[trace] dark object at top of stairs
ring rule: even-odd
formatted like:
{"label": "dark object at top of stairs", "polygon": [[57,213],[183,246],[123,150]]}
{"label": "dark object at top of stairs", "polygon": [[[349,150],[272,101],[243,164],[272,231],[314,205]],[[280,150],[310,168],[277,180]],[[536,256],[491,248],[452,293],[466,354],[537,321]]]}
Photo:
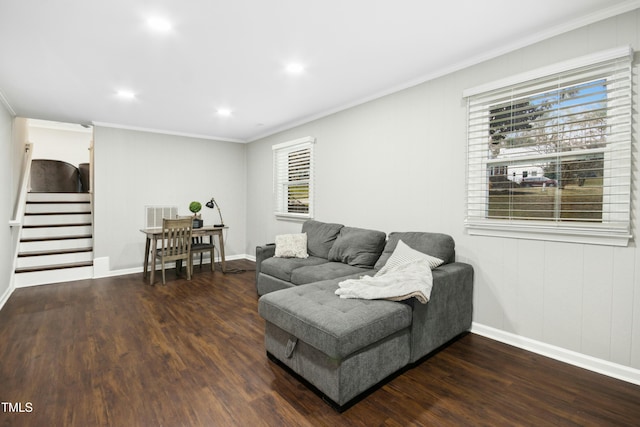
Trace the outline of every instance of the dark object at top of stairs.
{"label": "dark object at top of stairs", "polygon": [[64,161],[45,159],[33,159],[31,165],[30,184],[32,192],[82,192],[83,190],[81,183],[79,169],[75,166]]}

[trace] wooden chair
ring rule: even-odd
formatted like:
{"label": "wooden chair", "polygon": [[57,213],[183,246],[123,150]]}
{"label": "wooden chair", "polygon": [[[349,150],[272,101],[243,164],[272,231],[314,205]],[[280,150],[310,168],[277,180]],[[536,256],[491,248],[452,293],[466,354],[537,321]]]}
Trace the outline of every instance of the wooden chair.
{"label": "wooden chair", "polygon": [[203,257],[204,252],[210,252],[211,262],[211,271],[214,271],[214,252],[215,248],[213,236],[209,236],[209,242],[205,242],[203,236],[199,236],[192,239],[192,249],[191,251],[192,255],[190,258],[191,271],[193,272],[193,255],[200,253],[200,267],[202,270]]}
{"label": "wooden chair", "polygon": [[[200,254],[200,269],[202,269],[203,257],[204,252],[210,252],[211,262],[211,271],[214,271],[214,254],[215,248],[213,236],[209,236],[209,243],[205,242],[203,236],[192,236],[191,254],[190,261],[191,271],[193,274],[193,261],[192,259],[194,254]],[[193,216],[182,216],[178,215],[177,218],[185,219],[189,218],[193,220]]]}
{"label": "wooden chair", "polygon": [[191,281],[191,265],[192,221],[191,219],[169,219],[163,218],[162,244],[162,248],[154,248],[155,252],[152,263],[151,276],[150,280],[153,285],[156,262],[158,258],[162,264],[162,279],[163,285],[166,284],[165,262],[176,261],[176,273],[178,270],[179,261],[186,260],[187,279]]}

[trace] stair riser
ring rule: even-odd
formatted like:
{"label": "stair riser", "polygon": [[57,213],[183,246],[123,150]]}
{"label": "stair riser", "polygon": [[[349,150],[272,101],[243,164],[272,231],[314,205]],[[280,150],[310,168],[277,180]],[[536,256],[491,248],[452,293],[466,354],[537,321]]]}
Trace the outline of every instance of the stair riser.
{"label": "stair riser", "polygon": [[26,215],[24,218],[24,225],[49,225],[68,224],[87,223],[91,223],[92,219],[90,212],[83,214],[74,214],[38,215]]}
{"label": "stair riser", "polygon": [[91,279],[93,276],[93,267],[81,267],[77,268],[73,268],[57,270],[22,273],[16,273],[14,283],[16,288],[39,285],[86,279]]}
{"label": "stair riser", "polygon": [[28,214],[31,213],[54,213],[77,212],[87,212],[91,210],[90,204],[84,203],[61,203],[31,204],[27,203],[25,212]]}
{"label": "stair riser", "polygon": [[78,248],[93,247],[93,242],[91,238],[81,238],[79,239],[53,240],[29,242],[21,242],[20,245],[19,252],[32,252],[36,251],[59,250]]}
{"label": "stair riser", "polygon": [[46,255],[40,256],[18,257],[16,266],[17,268],[34,267],[41,267],[51,265],[64,264],[89,261],[93,261],[93,252],[81,252],[81,253]]}
{"label": "stair riser", "polygon": [[27,193],[27,201],[35,201],[39,202],[46,201],[63,201],[65,202],[70,201],[87,202],[91,200],[90,193]]}
{"label": "stair riser", "polygon": [[63,227],[37,228],[23,228],[22,233],[22,239],[43,238],[58,237],[75,236],[92,234],[92,226],[65,226]]}

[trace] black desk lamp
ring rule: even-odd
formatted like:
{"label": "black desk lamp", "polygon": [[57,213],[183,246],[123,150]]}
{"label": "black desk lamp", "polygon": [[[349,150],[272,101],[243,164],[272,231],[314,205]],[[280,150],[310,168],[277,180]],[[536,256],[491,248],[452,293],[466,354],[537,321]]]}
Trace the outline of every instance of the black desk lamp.
{"label": "black desk lamp", "polygon": [[224,223],[219,206],[213,197],[212,196],[211,200],[206,203],[206,207],[213,209],[215,207],[217,208],[220,218],[220,224],[214,224],[214,227],[224,227]]}

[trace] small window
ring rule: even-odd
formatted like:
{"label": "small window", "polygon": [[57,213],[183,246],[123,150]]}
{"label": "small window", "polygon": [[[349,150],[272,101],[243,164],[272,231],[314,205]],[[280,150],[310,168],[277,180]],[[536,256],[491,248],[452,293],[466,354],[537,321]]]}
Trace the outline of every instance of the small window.
{"label": "small window", "polygon": [[553,73],[549,69],[534,71],[507,83],[497,82],[486,87],[464,91],[468,101],[467,217],[466,224],[470,234],[493,235],[620,245],[626,245],[630,236],[631,166],[631,124],[632,110],[631,65],[632,53],[628,47],[560,64]]}
{"label": "small window", "polygon": [[274,193],[275,215],[279,217],[298,219],[308,219],[313,217],[313,151],[315,139],[311,137],[306,137],[300,139],[279,144],[273,146],[274,176]]}

